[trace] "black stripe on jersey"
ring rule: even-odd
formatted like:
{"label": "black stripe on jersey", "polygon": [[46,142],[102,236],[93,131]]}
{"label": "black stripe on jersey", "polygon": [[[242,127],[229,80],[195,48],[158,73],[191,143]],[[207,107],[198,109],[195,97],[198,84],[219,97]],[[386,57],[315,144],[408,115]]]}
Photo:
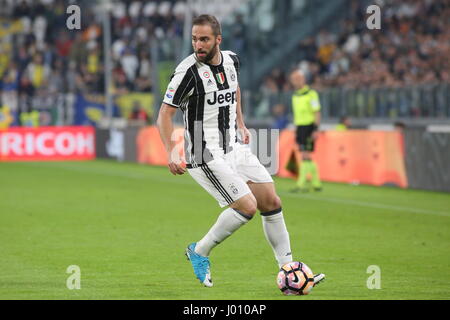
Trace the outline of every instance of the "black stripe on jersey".
{"label": "black stripe on jersey", "polygon": [[[216,82],[217,87],[220,92],[220,90],[229,89],[230,86],[229,85],[225,71],[225,70],[222,64],[217,66],[209,65],[209,66],[214,76],[214,79]],[[224,77],[224,83],[222,84],[221,85],[217,78],[217,76],[221,73],[222,73]]]}
{"label": "black stripe on jersey", "polygon": [[219,140],[219,146],[222,146],[222,148],[225,154],[226,154],[231,151],[230,142],[230,128],[229,124],[230,118],[230,105],[223,107],[219,107],[218,118]]}
{"label": "black stripe on jersey", "polygon": [[211,169],[210,169],[206,164],[201,166],[201,168],[205,173],[208,178],[213,184],[218,191],[224,198],[229,204],[233,203],[234,201],[231,196],[230,196],[217,178],[213,173]]}
{"label": "black stripe on jersey", "polygon": [[176,105],[180,105],[184,99],[185,99],[187,94],[191,91],[194,86],[194,82],[195,80],[191,72],[186,72],[186,73],[183,78],[174,95],[172,102]]}
{"label": "black stripe on jersey", "polygon": [[190,148],[185,149],[186,151],[186,160],[190,162],[194,167],[210,161],[213,159],[212,155],[206,147],[206,142],[204,138],[203,124],[205,96],[205,92],[202,79],[200,77],[196,65],[193,65],[188,71],[193,77],[192,83],[194,84],[194,92],[189,98],[189,102],[186,109],[187,115],[187,128],[190,138]]}
{"label": "black stripe on jersey", "polygon": [[235,69],[236,69],[237,75],[239,75],[240,71],[240,61],[238,56],[236,55],[229,55],[232,60],[233,60]]}
{"label": "black stripe on jersey", "polygon": [[[222,146],[224,153],[227,153],[231,151],[230,142],[229,122],[230,118],[230,105],[225,107],[220,107],[218,114],[218,127],[220,135],[219,138],[219,146]],[[220,91],[230,88],[225,70],[222,64],[217,66],[209,65],[210,68],[214,76],[218,90]],[[224,77],[224,83],[222,84],[217,80],[219,73],[222,73]]]}

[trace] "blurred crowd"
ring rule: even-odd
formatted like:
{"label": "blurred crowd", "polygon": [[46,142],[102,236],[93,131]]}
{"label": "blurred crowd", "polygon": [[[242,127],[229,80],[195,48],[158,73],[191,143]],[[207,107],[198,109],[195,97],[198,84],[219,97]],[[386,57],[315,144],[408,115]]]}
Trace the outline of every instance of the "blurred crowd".
{"label": "blurred crowd", "polygon": [[[38,102],[42,105],[42,100],[59,95],[104,93],[105,89],[104,73],[102,21],[98,9],[99,1],[35,0],[0,0],[0,21],[2,25],[0,32],[0,95],[2,104],[6,104],[13,110],[23,112],[32,110]],[[153,84],[150,43],[154,40],[162,39],[169,40],[174,38],[181,39],[183,30],[185,2],[173,0],[153,1],[122,0],[113,2],[111,14],[111,31],[112,45],[111,52],[113,67],[111,89],[114,94],[125,94],[131,92],[150,92]],[[81,9],[81,30],[68,30],[66,23],[70,14],[65,12],[72,3],[79,5]]]}
{"label": "blurred crowd", "polygon": [[[368,15],[363,1],[349,0],[351,7],[346,18],[339,22],[340,27],[329,30],[325,28],[313,36],[303,40],[298,46],[298,65],[305,73],[310,84],[317,90],[336,87],[347,88],[396,88],[438,83],[450,83],[450,0],[373,0],[381,9],[381,30],[369,30],[366,25]],[[0,109],[4,106],[18,113],[17,118],[21,120],[21,113],[28,113],[40,107],[68,110],[77,95],[103,94],[105,89],[102,15],[98,7],[106,1],[34,0],[0,0]],[[113,67],[110,89],[113,94],[120,95],[135,92],[151,92],[162,73],[152,62],[153,54],[158,54],[158,61],[165,60],[177,61],[180,57],[173,54],[182,54],[182,40],[187,0],[113,0],[111,11],[111,55]],[[245,39],[249,26],[244,20],[242,15],[237,14],[232,22],[225,27],[227,44],[224,48],[235,50],[244,58],[248,49]],[[264,80],[261,89],[263,98],[279,92],[288,94],[292,89],[288,74],[281,68],[275,68]],[[372,108],[381,116],[398,105],[404,105],[403,114],[407,115],[410,108],[418,109],[421,103],[402,102],[392,99]],[[262,115],[274,108],[273,115],[280,115],[279,126],[285,126],[287,121],[284,117],[288,109],[284,106],[274,107],[279,101],[266,100],[255,116]],[[81,7],[81,30],[68,30],[66,23],[70,14],[65,10],[73,3]],[[281,5],[285,2],[263,1],[257,9],[260,14],[271,13],[270,3]],[[376,103],[357,98],[359,108],[364,116],[368,105]],[[261,19],[262,31],[273,28],[274,19]],[[130,114],[140,118],[145,117],[138,108]],[[434,103],[426,103],[440,107],[446,102],[442,99]],[[417,110],[416,115],[424,114]]]}
{"label": "blurred crowd", "polygon": [[[381,30],[369,30],[366,25],[366,21],[369,16],[359,1],[353,0],[351,15],[341,22],[341,27],[335,31],[323,29],[316,35],[301,42],[298,47],[298,55],[304,57],[299,63],[299,67],[307,73],[310,83],[317,89],[334,87],[353,88],[368,88],[388,87],[392,88],[415,85],[441,83],[450,83],[450,0],[387,0],[373,1],[381,7]],[[276,67],[264,82],[265,89],[275,93],[292,90],[287,75]]]}

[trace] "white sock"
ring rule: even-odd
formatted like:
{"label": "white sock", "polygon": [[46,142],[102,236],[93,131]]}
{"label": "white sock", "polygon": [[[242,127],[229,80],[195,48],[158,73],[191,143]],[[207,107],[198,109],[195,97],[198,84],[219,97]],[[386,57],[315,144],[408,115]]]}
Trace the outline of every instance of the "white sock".
{"label": "white sock", "polygon": [[286,227],[284,220],[283,214],[281,208],[280,209],[265,213],[261,213],[262,219],[263,229],[267,240],[271,246],[273,250],[274,254],[279,266],[280,267],[287,263],[292,262],[292,253],[291,251],[289,234]]}
{"label": "white sock", "polygon": [[196,245],[195,252],[203,256],[209,256],[211,250],[216,246],[227,238],[243,225],[247,223],[252,217],[238,212],[232,208],[228,208],[221,213],[218,218],[215,224],[211,228],[208,232]]}

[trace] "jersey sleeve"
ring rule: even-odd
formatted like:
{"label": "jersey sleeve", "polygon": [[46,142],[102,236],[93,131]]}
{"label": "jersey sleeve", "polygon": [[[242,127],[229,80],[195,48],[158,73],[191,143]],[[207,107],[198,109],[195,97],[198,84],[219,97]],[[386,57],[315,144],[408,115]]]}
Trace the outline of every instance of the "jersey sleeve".
{"label": "jersey sleeve", "polygon": [[316,92],[318,91],[313,90],[311,93],[311,97],[310,102],[311,108],[313,112],[317,112],[321,110],[321,107],[318,93]]}
{"label": "jersey sleeve", "polygon": [[163,102],[169,105],[174,107],[179,108],[184,101],[191,95],[194,87],[195,80],[193,74],[189,70],[176,70],[171,77],[169,84],[164,96]]}

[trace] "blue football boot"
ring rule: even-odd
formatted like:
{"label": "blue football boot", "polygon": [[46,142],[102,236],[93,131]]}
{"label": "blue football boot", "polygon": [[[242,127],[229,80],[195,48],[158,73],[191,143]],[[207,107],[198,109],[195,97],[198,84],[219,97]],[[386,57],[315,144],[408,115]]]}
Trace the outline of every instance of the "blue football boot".
{"label": "blue football boot", "polygon": [[208,287],[212,287],[213,285],[211,277],[210,268],[210,262],[208,257],[201,256],[195,252],[196,243],[191,243],[187,248],[185,254],[190,261],[193,267],[196,276],[204,286]]}

